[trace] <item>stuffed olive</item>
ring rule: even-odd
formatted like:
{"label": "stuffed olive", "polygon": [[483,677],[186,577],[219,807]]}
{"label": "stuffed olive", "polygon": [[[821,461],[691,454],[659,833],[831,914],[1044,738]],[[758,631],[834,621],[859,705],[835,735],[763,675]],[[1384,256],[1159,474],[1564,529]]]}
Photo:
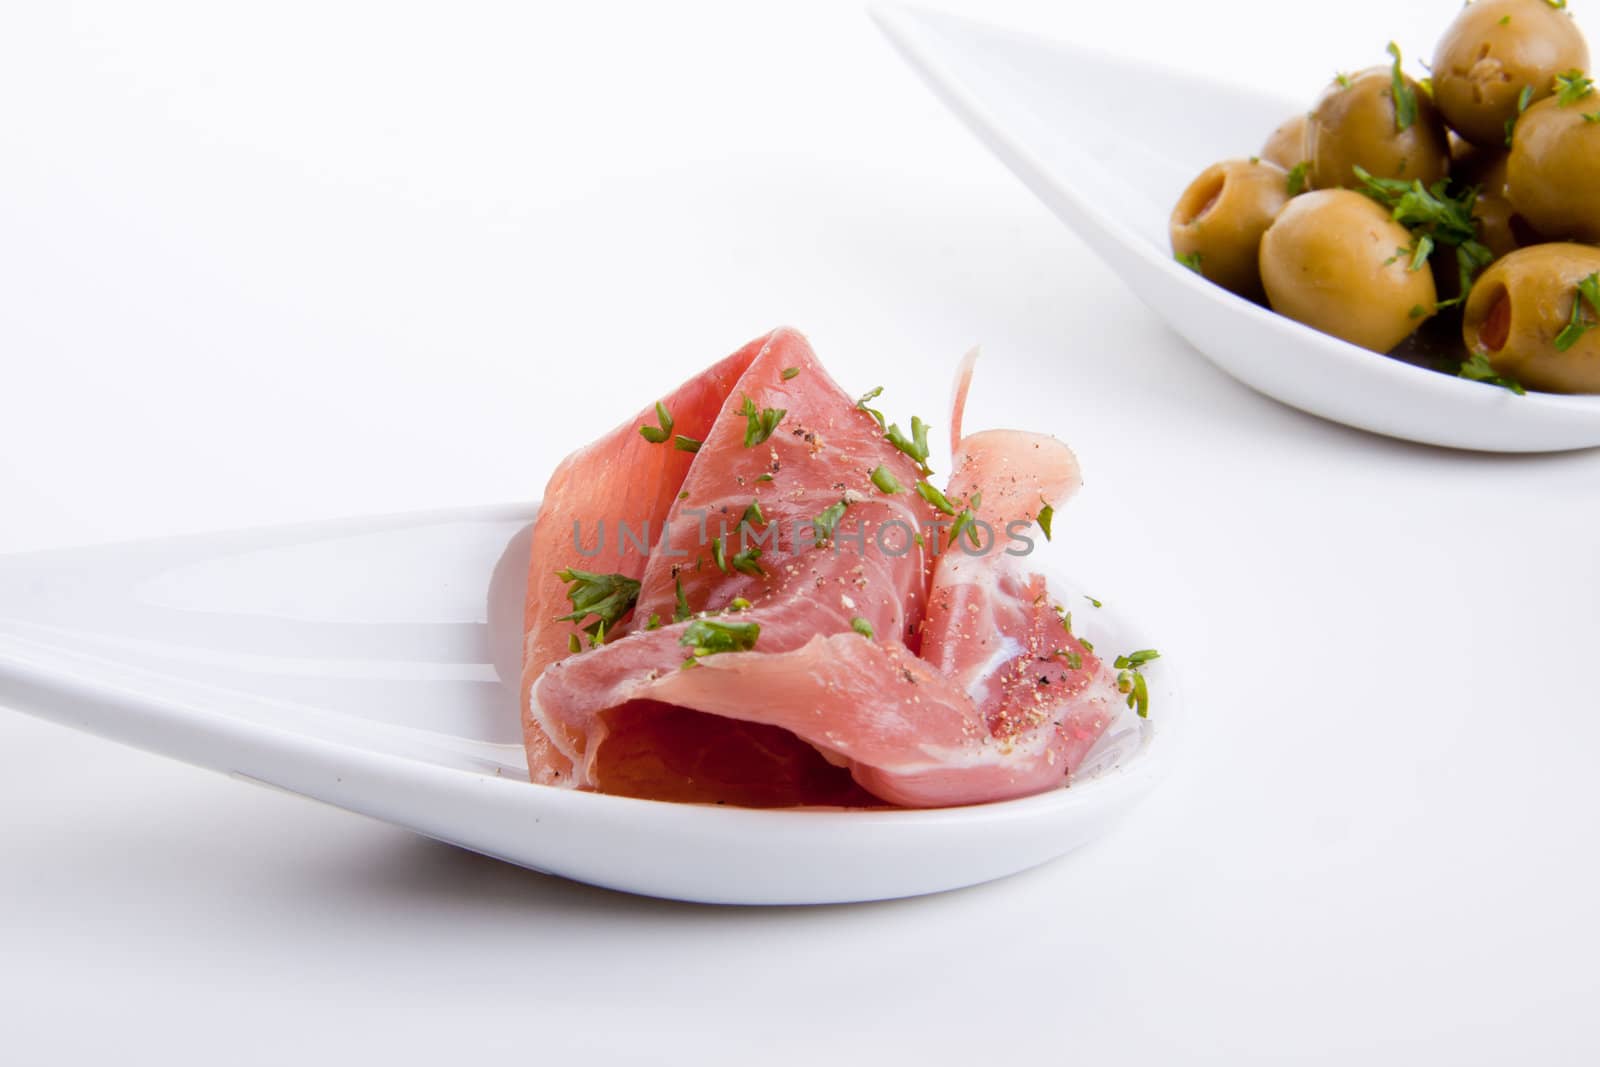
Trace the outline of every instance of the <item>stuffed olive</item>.
{"label": "stuffed olive", "polygon": [[1262,237],[1288,199],[1288,174],[1277,165],[1257,159],[1227,161],[1208,168],[1184,191],[1168,222],[1174,255],[1193,266],[1207,279],[1244,297],[1261,303],[1265,297],[1259,271],[1259,250]]}
{"label": "stuffed olive", "polygon": [[1469,352],[1485,356],[1495,373],[1534,389],[1562,393],[1600,393],[1600,249],[1580,244],[1555,243],[1539,245],[1513,252],[1490,267],[1475,283],[1466,305],[1462,329]]}
{"label": "stuffed olive", "polygon": [[1450,154],[1445,128],[1430,98],[1414,81],[1400,73],[1397,67],[1377,67],[1339,78],[1325,90],[1308,118],[1305,134],[1305,149],[1310,168],[1310,184],[1315,189],[1358,188],[1357,166],[1380,178],[1418,180],[1430,186],[1448,174]]}
{"label": "stuffed olive", "polygon": [[1518,121],[1506,171],[1506,185],[1509,201],[1536,231],[1553,238],[1600,242],[1600,91],[1584,90],[1588,80],[1573,76],[1565,93],[1532,106]]}
{"label": "stuffed olive", "polygon": [[1287,120],[1274,130],[1262,148],[1260,157],[1290,172],[1306,162],[1305,133],[1308,115],[1300,113]]}
{"label": "stuffed olive", "polygon": [[1267,232],[1261,243],[1260,271],[1272,309],[1318,330],[1384,354],[1409,336],[1436,307],[1436,289],[1432,273],[1408,252],[1414,237],[1373,200],[1350,190],[1334,189],[1307,193],[1290,201]]}
{"label": "stuffed olive", "polygon": [[1588,69],[1589,53],[1582,34],[1568,12],[1546,0],[1479,0],[1464,7],[1437,46],[1432,67],[1434,98],[1447,123],[1464,138],[1482,147],[1505,146],[1511,122],[1529,105],[1552,94],[1554,78],[1565,71]]}

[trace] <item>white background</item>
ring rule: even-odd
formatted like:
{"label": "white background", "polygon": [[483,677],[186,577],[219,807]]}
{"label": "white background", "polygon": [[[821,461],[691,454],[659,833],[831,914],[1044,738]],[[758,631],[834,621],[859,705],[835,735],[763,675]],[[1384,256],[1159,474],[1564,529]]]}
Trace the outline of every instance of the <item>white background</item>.
{"label": "white background", "polygon": [[[896,412],[940,410],[953,360],[974,341],[986,348],[968,424],[1050,429],[1078,448],[1089,484],[1057,522],[1072,569],[1156,622],[1188,688],[1193,729],[1177,775],[1111,837],[1049,867],[980,889],[887,905],[758,911],[696,907],[623,897],[503,866],[361,819],[0,712],[0,1058],[12,1062],[470,1062],[481,1055],[636,1054],[661,1062],[1045,1062],[1582,1063],[1600,1056],[1596,1026],[1600,711],[1591,676],[1600,629],[1600,454],[1508,458],[1451,453],[1374,438],[1300,415],[1233,384],[1169,333],[935,103],[854,4],[618,4],[548,11],[529,4],[38,3],[0,9],[0,552],[312,518],[536,497],[557,458],[743,341],[783,321],[802,327],[848,389],[888,383]],[[1380,62],[1391,36],[1422,58],[1458,1],[1016,3],[951,7],[1309,98],[1332,71]]]}

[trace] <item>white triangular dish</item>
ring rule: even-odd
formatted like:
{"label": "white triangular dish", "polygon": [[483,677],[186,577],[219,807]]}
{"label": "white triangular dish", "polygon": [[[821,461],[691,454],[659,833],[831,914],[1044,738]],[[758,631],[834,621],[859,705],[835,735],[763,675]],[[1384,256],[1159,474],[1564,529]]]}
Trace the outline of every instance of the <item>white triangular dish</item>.
{"label": "white triangular dish", "polygon": [[[357,519],[0,558],[0,704],[240,778],[285,789],[523,866],[619,890],[691,901],[755,904],[826,903],[890,898],[940,891],[994,879],[1062,856],[1105,829],[1152,785],[1169,759],[1181,710],[1170,662],[1146,667],[1156,717],[1114,727],[1073,786],[1024,800],[936,811],[753,810],[653,802],[535,786],[528,781],[519,736],[517,681],[530,507],[513,506]],[[1110,607],[1094,612],[1092,633],[1108,647],[1149,647],[1154,641]]]}
{"label": "white triangular dish", "polygon": [[[1149,307],[1220,369],[1267,396],[1317,416],[1391,437],[1447,447],[1500,452],[1539,452],[1600,446],[1600,396],[1520,395],[1371,352],[1293,322],[1205,281],[1172,259],[1166,223],[1182,189],[1206,166],[1219,160],[1249,156],[1279,123],[1304,106],[1228,84],[934,12],[900,7],[879,7],[872,11],[881,28],[933,90],[1048,207],[1083,238]],[[1114,337],[1097,340],[1120,357]]]}

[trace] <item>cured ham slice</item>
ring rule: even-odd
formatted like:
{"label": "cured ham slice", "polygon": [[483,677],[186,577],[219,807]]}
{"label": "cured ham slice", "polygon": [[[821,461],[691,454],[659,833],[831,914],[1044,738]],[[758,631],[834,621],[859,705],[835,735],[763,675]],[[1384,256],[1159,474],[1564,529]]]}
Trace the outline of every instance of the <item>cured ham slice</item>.
{"label": "cured ham slice", "polygon": [[[660,425],[654,408],[561,464],[534,532],[524,682],[524,726],[534,781],[658,799],[752,805],[953,805],[1023,796],[1062,784],[1103,731],[1120,696],[1114,677],[1065,625],[1042,578],[1025,570],[1016,553],[1047,507],[1064,502],[1080,483],[1073,453],[1052,437],[992,430],[959,440],[954,476],[943,494],[926,483],[926,427],[905,435],[839,389],[795,331],[781,329],[747,346],[662,401],[677,430],[700,443],[695,453],[647,440],[638,428]],[[594,601],[610,620],[599,627],[579,605]],[[956,423],[971,372],[970,356],[957,387]],[[622,523],[649,534],[633,540],[616,537]],[[616,591],[634,593],[625,609]]]}

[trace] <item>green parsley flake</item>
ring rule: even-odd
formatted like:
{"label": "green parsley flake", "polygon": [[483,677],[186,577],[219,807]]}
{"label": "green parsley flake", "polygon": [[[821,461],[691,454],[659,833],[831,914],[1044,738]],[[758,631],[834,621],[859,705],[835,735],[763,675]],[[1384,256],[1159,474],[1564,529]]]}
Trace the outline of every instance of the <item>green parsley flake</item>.
{"label": "green parsley flake", "polygon": [[1600,271],[1590,275],[1579,282],[1569,322],[1555,338],[1554,345],[1558,352],[1566,352],[1576,345],[1588,331],[1600,325],[1600,321],[1591,321],[1585,314],[1583,306],[1587,303],[1596,319],[1600,320]]}
{"label": "green parsley flake", "polygon": [[1047,541],[1052,540],[1052,535],[1053,507],[1047,504],[1039,510],[1037,521]]}
{"label": "green parsley flake", "polygon": [[1178,263],[1197,274],[1202,274],[1202,259],[1201,254],[1197,252],[1175,255],[1175,259]]}
{"label": "green parsley flake", "polygon": [[1302,161],[1295,164],[1288,173],[1286,185],[1288,196],[1293,197],[1298,196],[1306,190],[1308,182],[1309,161]]}
{"label": "green parsley flake", "polygon": [[1494,260],[1494,255],[1478,238],[1478,224],[1473,215],[1477,191],[1469,187],[1452,196],[1447,181],[1439,181],[1430,190],[1420,182],[1378,178],[1357,165],[1353,171],[1362,184],[1362,192],[1391,211],[1391,216],[1418,237],[1418,244],[1402,253],[1409,256],[1422,250],[1421,237],[1428,237],[1427,254],[1441,248],[1455,249],[1462,294],[1468,293],[1478,273]]}
{"label": "green parsley flake", "polygon": [[753,401],[745,395],[739,412],[747,418],[747,424],[744,442],[746,448],[753,447],[768,440],[786,414],[786,409],[765,408],[758,411]]}
{"label": "green parsley flake", "polygon": [[882,412],[868,406],[868,402],[878,397],[883,391],[883,387],[879,386],[872,389],[858,399],[856,407],[872,416],[882,429],[885,425],[885,418]]}
{"label": "green parsley flake", "polygon": [[791,380],[799,375],[802,370],[798,367],[787,367],[782,370],[781,375],[782,380],[786,381]]}
{"label": "green parsley flake", "polygon": [[1124,670],[1117,675],[1117,683],[1119,691],[1127,695],[1127,707],[1134,709],[1140,718],[1148,718],[1149,698],[1147,684],[1142,672],[1135,670]]}
{"label": "green parsley flake", "polygon": [[690,618],[693,614],[688,604],[680,576],[675,576],[675,601],[674,622],[681,622]]}
{"label": "green parsley flake", "polygon": [[677,435],[674,439],[674,448],[680,451],[692,453],[697,453],[701,446],[702,442],[698,440],[682,435]]}
{"label": "green parsley flake", "polygon": [[664,404],[658,401],[655,405],[655,412],[659,426],[640,425],[639,430],[640,434],[649,442],[658,444],[666,441],[671,436],[674,426],[674,421]]}
{"label": "green parsley flake", "polygon": [[1556,76],[1554,83],[1554,89],[1559,107],[1568,107],[1588,97],[1594,90],[1594,81],[1579,71],[1573,70]]}
{"label": "green parsley flake", "polygon": [[969,508],[961,511],[952,525],[949,540],[949,547],[954,547],[964,532],[974,548],[981,549],[982,545],[978,534],[973,511]]}
{"label": "green parsley flake", "polygon": [[[559,617],[554,621],[569,621],[580,624],[580,628],[596,643],[602,642],[605,631],[611,628],[632,609],[639,596],[640,582],[620,574],[601,574],[569,568],[556,572],[558,579],[568,584],[567,596],[574,610],[570,614]],[[585,622],[590,616],[594,616],[595,622]]]}
{"label": "green parsley flake", "polygon": [[913,416],[911,422],[912,433],[909,438],[901,431],[897,424],[888,426],[884,438],[896,448],[917,462],[920,470],[925,476],[932,473],[927,463],[930,452],[928,441],[928,426],[919,417]]}
{"label": "green parsley flake", "polygon": [[757,642],[761,628],[759,623],[734,623],[711,619],[701,619],[689,624],[678,643],[691,649],[691,658],[696,659],[719,653],[751,650]]}
{"label": "green parsley flake", "polygon": [[919,481],[916,485],[916,490],[923,499],[943,513],[953,516],[957,514],[956,509],[943,492],[926,481]]}
{"label": "green parsley flake", "polygon": [[752,546],[737,553],[731,560],[731,565],[734,570],[747,575],[757,577],[764,577],[766,572],[756,562],[762,557],[762,549],[758,546]]}
{"label": "green parsley flake", "polygon": [[816,538],[820,542],[832,540],[837,527],[844,515],[848,505],[846,501],[841,500],[825,509],[813,521],[813,528]]}
{"label": "green parsley flake", "polygon": [[741,525],[755,526],[766,525],[767,520],[761,508],[759,500],[753,500],[741,517]]}
{"label": "green parsley flake", "polygon": [[875,487],[885,494],[893,495],[903,491],[903,487],[887,467],[880,465],[871,472],[871,480]]}
{"label": "green parsley flake", "polygon": [[1418,103],[1415,91],[1402,72],[1402,58],[1400,49],[1396,43],[1390,41],[1386,50],[1393,57],[1391,93],[1395,109],[1395,121],[1397,131],[1405,131],[1416,123],[1418,115]]}
{"label": "green parsley flake", "polygon": [[869,622],[864,618],[857,616],[852,619],[850,624],[852,629],[857,633],[869,639],[875,638],[875,633],[873,628]]}
{"label": "green parsley flake", "polygon": [[1513,379],[1499,375],[1490,362],[1486,353],[1480,351],[1472,354],[1462,365],[1458,373],[1459,377],[1502,387],[1520,396],[1525,394],[1526,390],[1520,383]]}

